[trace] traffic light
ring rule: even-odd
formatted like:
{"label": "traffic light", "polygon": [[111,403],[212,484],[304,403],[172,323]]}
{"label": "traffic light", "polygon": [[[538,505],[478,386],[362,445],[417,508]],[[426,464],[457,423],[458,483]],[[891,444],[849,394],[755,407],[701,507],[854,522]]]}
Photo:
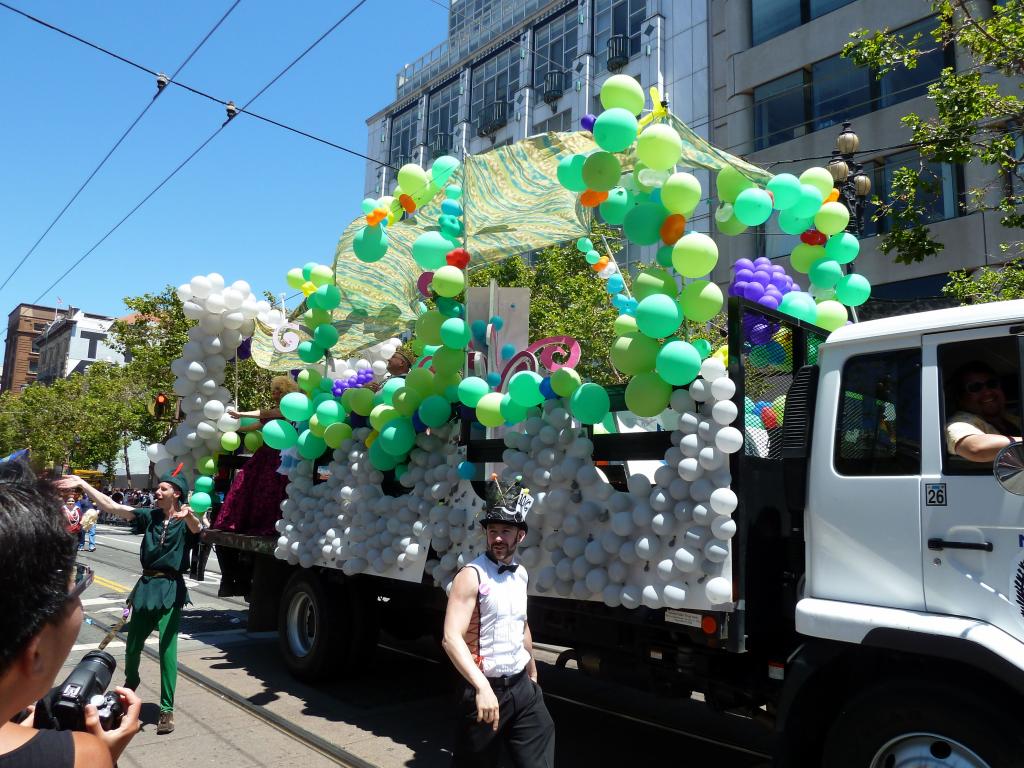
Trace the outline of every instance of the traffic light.
{"label": "traffic light", "polygon": [[169,415],[168,410],[170,404],[170,400],[167,394],[161,392],[157,394],[150,406],[150,412],[155,418],[160,419],[165,418]]}

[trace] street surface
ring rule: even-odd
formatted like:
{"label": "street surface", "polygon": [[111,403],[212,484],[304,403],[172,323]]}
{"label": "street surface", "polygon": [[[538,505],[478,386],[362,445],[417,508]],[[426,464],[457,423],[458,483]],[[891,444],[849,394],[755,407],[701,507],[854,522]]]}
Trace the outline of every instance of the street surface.
{"label": "street surface", "polygon": [[[143,728],[122,757],[121,766],[173,768],[199,766],[300,766],[308,768],[339,764],[347,752],[349,765],[432,768],[449,765],[453,706],[453,676],[447,665],[425,657],[413,646],[380,645],[364,677],[315,688],[292,679],[279,658],[276,634],[246,632],[246,603],[240,598],[218,598],[219,570],[215,553],[210,559],[204,583],[186,580],[194,604],[184,610],[179,646],[179,667],[174,734],[156,737],[160,677],[155,661],[144,655],[142,668]],[[768,729],[741,718],[716,714],[697,701],[664,699],[586,678],[578,670],[554,668],[555,653],[538,651],[539,675],[557,730],[557,765],[561,768],[605,766],[667,759],[687,765],[712,764],[719,768],[765,767],[772,742]],[[139,573],[138,538],[126,526],[99,526],[96,553],[82,552],[79,559],[95,568],[97,579],[83,596],[86,618],[62,676],[104,637],[107,627],[119,619],[124,599]],[[107,648],[119,661],[114,682],[123,681],[124,642],[116,639]],[[146,645],[155,651],[156,633]]]}

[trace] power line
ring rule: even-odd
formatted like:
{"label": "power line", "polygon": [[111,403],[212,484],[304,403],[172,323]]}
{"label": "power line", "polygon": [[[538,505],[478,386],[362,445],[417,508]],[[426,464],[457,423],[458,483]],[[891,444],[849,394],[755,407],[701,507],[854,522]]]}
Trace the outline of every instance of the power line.
{"label": "power line", "polygon": [[[99,163],[86,178],[75,192],[0,285],[0,291],[3,290],[66,212],[145,115],[164,91],[164,87],[159,87],[156,93],[108,151]],[[242,0],[236,0],[192,50],[169,78],[172,82],[239,4]],[[26,17],[51,29],[56,29],[53,26],[0,1],[0,6]],[[79,41],[128,63],[133,64],[126,59],[79,38],[74,38]]]}
{"label": "power line", "polygon": [[[64,279],[150,199],[226,128],[233,119],[230,117],[222,124],[190,154],[168,175],[90,248],[49,285],[32,303],[38,302]],[[367,0],[358,0],[340,19],[295,58],[280,72],[276,75],[238,110],[243,111],[263,94],[285,74],[357,10],[365,4]]]}

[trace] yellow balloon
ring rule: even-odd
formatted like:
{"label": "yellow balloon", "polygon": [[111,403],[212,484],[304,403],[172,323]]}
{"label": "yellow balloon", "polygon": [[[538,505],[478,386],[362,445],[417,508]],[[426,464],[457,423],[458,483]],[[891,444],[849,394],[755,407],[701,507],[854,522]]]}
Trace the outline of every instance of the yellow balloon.
{"label": "yellow balloon", "polygon": [[374,429],[367,438],[365,444],[368,449],[377,438],[380,434]]}

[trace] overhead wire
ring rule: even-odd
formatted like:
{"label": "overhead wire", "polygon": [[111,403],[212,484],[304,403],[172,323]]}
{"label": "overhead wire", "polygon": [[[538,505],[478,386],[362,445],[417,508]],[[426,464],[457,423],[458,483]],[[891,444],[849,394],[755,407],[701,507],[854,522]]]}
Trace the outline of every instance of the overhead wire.
{"label": "overhead wire", "polygon": [[[0,290],[4,289],[70,207],[156,102],[166,88],[160,87],[157,91],[86,178],[45,229],[14,267],[0,285]],[[234,10],[242,0],[235,0],[222,16],[194,47],[169,78],[171,83]],[[0,6],[26,17],[51,29],[57,29],[53,26],[1,1]],[[134,64],[130,61],[74,35],[75,39],[129,64]]]}

